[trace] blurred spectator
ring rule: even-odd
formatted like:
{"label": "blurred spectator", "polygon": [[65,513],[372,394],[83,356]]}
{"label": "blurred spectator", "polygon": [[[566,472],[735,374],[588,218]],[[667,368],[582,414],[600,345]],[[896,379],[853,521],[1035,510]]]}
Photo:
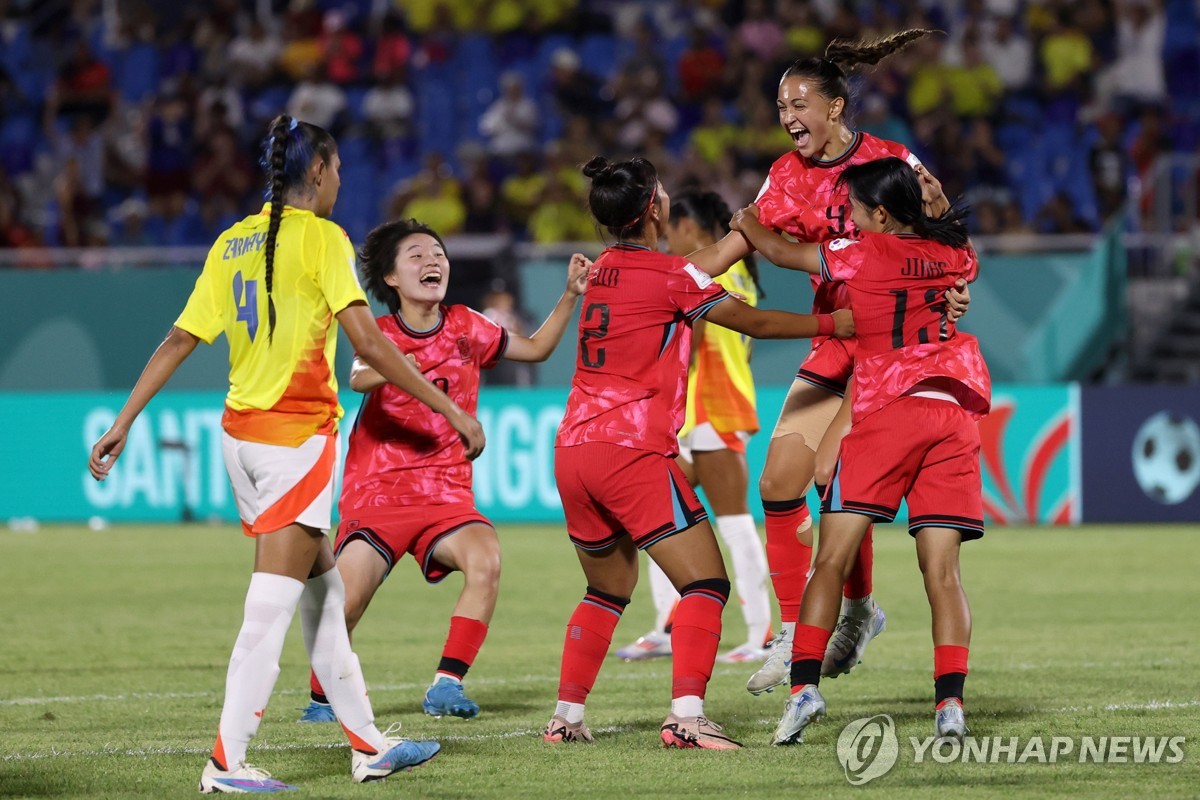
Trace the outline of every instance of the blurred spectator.
{"label": "blurred spectator", "polygon": [[412,45],[405,33],[402,21],[398,14],[394,12],[386,15],[382,18],[380,32],[375,48],[372,70],[376,80],[398,75],[403,80],[412,54]]}
{"label": "blurred spectator", "polygon": [[341,85],[353,83],[359,80],[361,73],[360,63],[364,53],[364,47],[361,37],[348,26],[347,12],[340,9],[331,9],[324,14],[322,32],[319,41],[327,75],[332,82]]}
{"label": "blurred spectator", "polygon": [[999,77],[1005,88],[1010,91],[1020,91],[1027,87],[1030,81],[1034,61],[1032,47],[1028,39],[1015,30],[1012,16],[1000,16],[994,19],[990,34],[985,34],[981,45],[983,57]]}
{"label": "blurred spectator", "polygon": [[487,172],[486,168],[474,170],[468,174],[463,186],[462,193],[464,199],[465,215],[463,226],[463,233],[488,234],[505,230],[505,221],[501,215],[497,188]]}
{"label": "blurred spectator", "polygon": [[293,91],[287,102],[287,113],[300,120],[318,126],[336,134],[341,126],[341,119],[347,108],[347,98],[344,90],[328,79],[323,68],[319,68],[314,75],[302,81]]}
{"label": "blurred spectator", "polygon": [[0,248],[9,248],[33,246],[38,243],[33,230],[22,222],[22,198],[5,170],[0,165]]}
{"label": "blurred spectator", "polygon": [[974,36],[968,36],[961,42],[962,64],[946,71],[945,78],[950,95],[952,109],[959,117],[990,117],[995,113],[1004,90],[1003,82],[993,67],[984,60],[978,41]]}
{"label": "blurred spectator", "polygon": [[87,115],[97,125],[106,120],[112,108],[114,99],[111,71],[94,53],[84,39],[75,41],[70,55],[62,65],[46,99],[45,108],[45,128],[49,131],[59,116]]}
{"label": "blurred spectator", "polygon": [[233,130],[227,127],[218,127],[211,131],[203,140],[202,148],[194,166],[193,179],[195,189],[213,214],[221,216],[235,215],[242,209],[255,177],[254,167],[250,160],[241,150]]}
{"label": "blurred spectator", "polygon": [[267,30],[258,19],[253,18],[246,31],[233,39],[228,48],[228,64],[231,81],[236,84],[251,87],[258,87],[268,82],[274,74],[282,49],[279,39]]}
{"label": "blurred spectator", "polygon": [[950,68],[944,63],[943,56],[944,45],[939,37],[928,37],[917,42],[914,47],[918,52],[919,61],[911,76],[907,93],[908,110],[910,115],[914,119],[930,113],[944,106],[949,99],[949,76]]}
{"label": "blurred spectator", "polygon": [[111,216],[114,223],[110,243],[115,246],[130,247],[152,246],[161,243],[156,241],[146,226],[149,210],[145,201],[137,198],[129,198],[113,209]]}
{"label": "blurred spectator", "polygon": [[724,105],[718,97],[709,97],[704,103],[701,122],[693,129],[687,141],[691,150],[708,163],[715,163],[723,152],[738,142],[738,128],[726,119]]}
{"label": "blurred spectator", "polygon": [[509,159],[519,152],[533,148],[537,142],[536,135],[539,123],[538,109],[532,100],[525,95],[523,82],[518,73],[508,72],[501,77],[502,94],[485,111],[479,122],[480,131],[488,140],[488,151],[495,157]]}
{"label": "blurred spectator", "polygon": [[400,187],[393,196],[389,205],[389,214],[393,217],[418,219],[445,236],[461,232],[466,218],[466,208],[461,198],[459,186],[449,166],[438,152],[429,155],[422,171]]}
{"label": "blurred spectator", "polygon": [[531,241],[540,244],[551,244],[557,242],[587,240],[595,238],[594,227],[586,210],[570,187],[557,176],[550,176],[547,181],[544,190],[526,224]]}
{"label": "blurred spectator", "polygon": [[285,22],[282,46],[277,61],[279,67],[287,78],[293,81],[302,81],[312,76],[322,65],[322,47],[318,38],[307,30],[304,22],[297,18],[290,18]]}
{"label": "blurred spectator", "polygon": [[825,46],[826,39],[818,18],[811,4],[806,0],[781,0],[778,15],[784,28],[785,42],[790,53],[797,58],[804,58],[819,55]]}
{"label": "blurred spectator", "polygon": [[1037,232],[1045,234],[1063,234],[1086,233],[1092,232],[1091,226],[1078,215],[1075,209],[1075,205],[1069,196],[1060,191],[1055,193],[1043,208],[1039,210],[1036,216],[1038,223]]}
{"label": "blurred spectator", "polygon": [[202,138],[211,129],[224,126],[240,129],[245,122],[245,115],[241,92],[230,84],[226,75],[220,75],[201,91],[197,101],[197,131]]}
{"label": "blurred spectator", "polygon": [[563,114],[582,116],[593,122],[597,122],[608,115],[612,105],[601,97],[600,82],[593,76],[582,69],[579,57],[573,51],[564,48],[554,51],[551,61],[551,85],[554,96]]}
{"label": "blurred spectator", "polygon": [[1052,94],[1071,92],[1081,93],[1083,79],[1093,65],[1093,44],[1074,23],[1069,10],[1063,9],[1051,16],[1051,29],[1041,43],[1040,54],[1046,89]]}
{"label": "blurred spectator", "polygon": [[679,122],[678,110],[665,93],[660,73],[647,67],[632,79],[623,95],[618,99],[615,112],[618,127],[617,138],[619,145],[629,151],[635,151],[643,146],[650,131],[655,131],[668,136],[674,132]]}
{"label": "blurred spectator", "polygon": [[537,157],[533,152],[526,152],[516,155],[514,173],[504,179],[500,187],[501,198],[505,214],[520,231],[524,231],[530,216],[533,212],[545,188],[547,179],[545,175],[539,171]]}
{"label": "blurred spectator", "polygon": [[694,26],[689,33],[689,47],[682,52],[676,67],[680,83],[680,101],[686,104],[694,104],[714,95],[720,85],[725,62],[724,58],[719,49],[714,45],[710,32],[705,28]]}
{"label": "blurred spectator", "polygon": [[368,135],[378,141],[393,141],[408,137],[414,108],[412,93],[402,82],[403,68],[397,68],[381,77],[380,82],[372,86],[365,94],[363,100],[363,117],[367,124]]}
{"label": "blurred spectator", "polygon": [[[506,288],[503,282],[497,279],[482,299],[482,314],[494,323],[504,328],[512,334],[527,335],[528,326],[517,307],[516,299]],[[481,374],[484,383],[490,385],[531,386],[534,382],[534,365],[527,362],[517,362],[501,358],[495,366]]]}
{"label": "blurred spectator", "polygon": [[1127,0],[1118,6],[1117,39],[1117,60],[1110,69],[1113,80],[1113,93],[1126,105],[1135,106],[1160,103],[1166,99],[1166,85],[1163,60],[1163,51],[1166,33],[1165,15],[1159,2],[1152,0]]}
{"label": "blurred spectator", "polygon": [[1123,146],[1122,139],[1122,118],[1114,113],[1107,113],[1097,120],[1096,126],[1099,134],[1089,153],[1089,163],[1090,173],[1094,184],[1101,217],[1107,218],[1118,211],[1124,204],[1130,172],[1130,160]]}
{"label": "blurred spectator", "polygon": [[146,190],[153,213],[162,215],[166,207],[177,208],[184,203],[191,185],[191,167],[194,150],[194,131],[191,117],[183,98],[177,95],[162,97],[148,125],[148,136]]}
{"label": "blurred spectator", "polygon": [[785,42],[783,29],[774,15],[772,7],[767,0],[746,0],[744,18],[735,31],[736,37],[762,62],[773,63],[782,55]]}

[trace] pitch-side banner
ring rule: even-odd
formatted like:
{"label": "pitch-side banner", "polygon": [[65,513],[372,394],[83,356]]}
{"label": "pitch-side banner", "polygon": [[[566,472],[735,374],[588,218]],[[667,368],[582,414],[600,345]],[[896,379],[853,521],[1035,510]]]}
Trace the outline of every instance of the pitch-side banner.
{"label": "pitch-side banner", "polygon": [[[0,465],[0,524],[6,521],[131,521],[236,520],[236,512],[220,452],[222,395],[216,392],[167,392],[155,399],[135,424],[119,463],[105,483],[92,481],[85,465],[90,446],[111,424],[125,396],[114,393],[0,393],[0,414],[10,422]],[[985,504],[992,523],[1067,523],[1080,520],[1078,465],[1079,431],[1075,390],[1067,386],[996,388],[994,414],[982,425]],[[553,439],[567,396],[563,389],[506,389],[483,387],[478,414],[488,436],[487,450],[475,463],[475,490],[480,509],[495,521],[561,521],[562,513],[553,475]],[[756,485],[774,423],[784,396],[783,388],[767,388],[758,393],[762,430],[749,442],[750,507],[757,517],[761,514]],[[342,398],[346,413],[341,435],[349,435],[360,397],[348,392]]]}

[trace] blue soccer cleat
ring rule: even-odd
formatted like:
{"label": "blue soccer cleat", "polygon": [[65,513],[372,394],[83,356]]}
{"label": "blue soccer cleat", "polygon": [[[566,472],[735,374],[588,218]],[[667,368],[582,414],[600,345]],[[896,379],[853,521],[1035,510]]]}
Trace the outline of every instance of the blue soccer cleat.
{"label": "blue soccer cleat", "polygon": [[401,771],[409,771],[430,761],[441,750],[441,745],[434,741],[417,741],[387,735],[400,727],[396,724],[384,732],[386,750],[380,753],[365,753],[354,749],[352,759],[352,777],[355,782],[362,783],[380,780]]}
{"label": "blue soccer cleat", "polygon": [[443,679],[435,682],[427,690],[423,703],[423,709],[425,714],[437,717],[452,716],[467,719],[475,717],[480,711],[479,705],[465,695],[462,684],[456,681]]}
{"label": "blue soccer cleat", "polygon": [[321,703],[314,700],[306,708],[300,709],[303,713],[298,722],[305,723],[325,723],[336,722],[336,717],[330,704],[326,703]]}

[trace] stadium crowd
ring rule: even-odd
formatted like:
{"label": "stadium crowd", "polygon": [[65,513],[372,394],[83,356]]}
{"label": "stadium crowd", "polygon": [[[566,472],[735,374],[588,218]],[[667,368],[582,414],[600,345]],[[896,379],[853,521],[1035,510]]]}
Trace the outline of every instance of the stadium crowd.
{"label": "stadium crowd", "polygon": [[794,58],[820,54],[831,39],[871,36],[911,26],[945,31],[857,79],[858,128],[910,145],[953,195],[972,201],[975,233],[1092,231],[1124,204],[1130,187],[1165,151],[1195,152],[1200,136],[1200,43],[1195,0],[748,0],[487,0],[282,0],[193,2],[146,0],[0,1],[0,246],[206,245],[233,220],[259,209],[263,194],[253,158],[267,121],[282,110],[332,131],[338,139],[346,188],[334,215],[356,242],[385,217],[416,216],[444,234],[505,232],[538,243],[595,239],[578,166],[594,154],[647,156],[671,189],[696,184],[717,190],[734,209],[753,197],[772,160],[793,147],[772,107],[779,74]]}

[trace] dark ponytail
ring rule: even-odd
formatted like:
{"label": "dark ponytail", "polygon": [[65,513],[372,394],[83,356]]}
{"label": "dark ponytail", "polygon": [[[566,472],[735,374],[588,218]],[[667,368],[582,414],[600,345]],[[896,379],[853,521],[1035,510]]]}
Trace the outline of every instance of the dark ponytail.
{"label": "dark ponytail", "polygon": [[273,343],[273,334],[276,324],[276,312],[272,294],[276,247],[287,193],[306,184],[308,169],[317,155],[327,164],[331,162],[337,146],[330,134],[320,127],[299,121],[285,114],[275,118],[270,125],[268,137],[263,143],[263,156],[260,162],[267,172],[267,198],[271,203],[270,219],[264,248],[265,262],[265,286],[268,308],[268,340]]}
{"label": "dark ponytail", "polygon": [[915,171],[907,162],[895,157],[889,157],[846,167],[837,180],[839,186],[845,185],[854,199],[867,208],[883,207],[899,223],[911,227],[919,237],[957,248],[968,247],[969,235],[964,222],[970,210],[965,206],[953,205],[939,217],[932,218],[925,215],[920,184]]}
{"label": "dark ponytail", "polygon": [[905,48],[913,42],[935,32],[923,29],[909,29],[878,39],[854,42],[838,39],[828,45],[824,56],[796,60],[783,74],[781,80],[790,77],[802,77],[812,80],[819,94],[831,102],[839,97],[843,98],[847,109],[843,113],[848,116],[851,97],[848,75],[857,64],[873,65],[890,55]]}
{"label": "dark ponytail", "polygon": [[626,161],[612,162],[601,156],[595,156],[582,168],[582,172],[592,183],[588,198],[589,209],[596,221],[619,240],[642,233],[648,213],[658,197],[658,176],[654,165],[645,158],[636,157]]}
{"label": "dark ponytail", "polygon": [[[672,221],[687,217],[693,219],[700,228],[718,240],[730,232],[729,222],[733,213],[723,198],[715,192],[698,189],[689,189],[681,192],[672,199],[670,214]],[[766,296],[760,281],[756,257],[751,252],[743,259],[760,299]]]}

